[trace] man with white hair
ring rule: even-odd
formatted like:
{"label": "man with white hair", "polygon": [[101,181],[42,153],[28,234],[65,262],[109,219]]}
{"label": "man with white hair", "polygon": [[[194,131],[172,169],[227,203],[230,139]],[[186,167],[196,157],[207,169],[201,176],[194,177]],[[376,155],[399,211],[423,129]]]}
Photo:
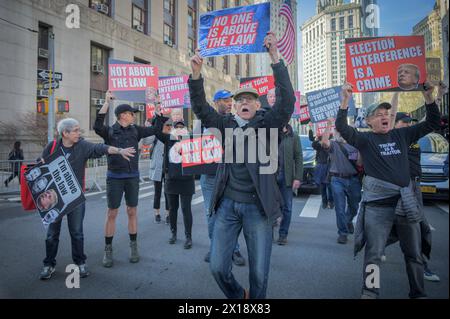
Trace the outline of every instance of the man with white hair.
{"label": "man with white hair", "polygon": [[[68,160],[79,183],[84,186],[83,183],[85,175],[85,166],[88,159],[93,158],[98,158],[107,154],[119,154],[127,160],[132,157],[136,150],[132,147],[123,149],[103,144],[95,144],[88,142],[81,138],[81,132],[79,122],[72,118],[67,118],[62,120],[58,123],[57,128],[59,135],[59,139],[49,143],[43,150],[42,156],[43,160],[55,151],[61,151]],[[67,214],[67,221],[72,244],[72,258],[74,263],[78,265],[81,278],[87,277],[90,273],[87,269],[84,251],[83,221],[85,213],[85,204],[83,203]],[[57,254],[62,218],[49,225],[47,232],[46,245],[46,257],[43,262],[44,266],[40,274],[40,280],[50,279],[55,270]]]}

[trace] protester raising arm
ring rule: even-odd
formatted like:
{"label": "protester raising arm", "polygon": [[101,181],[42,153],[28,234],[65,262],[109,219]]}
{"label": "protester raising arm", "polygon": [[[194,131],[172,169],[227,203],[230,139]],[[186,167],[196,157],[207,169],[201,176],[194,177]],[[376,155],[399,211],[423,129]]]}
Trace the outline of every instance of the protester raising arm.
{"label": "protester raising arm", "polygon": [[347,83],[342,87],[342,99],[340,108],[337,114],[335,125],[337,130],[341,135],[349,144],[358,148],[362,145],[364,145],[366,140],[365,135],[354,128],[349,126],[347,122],[348,105],[352,95],[352,90],[353,88],[351,84]]}
{"label": "protester raising arm", "polygon": [[328,150],[330,147],[330,140],[329,140],[331,132],[332,122],[333,124],[333,119],[328,119],[327,122],[327,126],[324,133],[323,132],[322,138],[320,142],[320,144],[324,149]]}
{"label": "protester raising arm", "polygon": [[390,114],[391,118],[390,128],[393,129],[395,125],[396,113],[397,115],[398,110],[399,92],[394,92],[391,101],[391,106],[392,106]]}
{"label": "protester raising arm", "polygon": [[94,125],[94,131],[101,137],[106,140],[108,137],[108,128],[109,127],[104,124],[104,120],[108,111],[110,104],[114,98],[114,97],[110,91],[107,91],[106,94],[105,98],[105,102],[102,107],[99,111],[96,118]]}

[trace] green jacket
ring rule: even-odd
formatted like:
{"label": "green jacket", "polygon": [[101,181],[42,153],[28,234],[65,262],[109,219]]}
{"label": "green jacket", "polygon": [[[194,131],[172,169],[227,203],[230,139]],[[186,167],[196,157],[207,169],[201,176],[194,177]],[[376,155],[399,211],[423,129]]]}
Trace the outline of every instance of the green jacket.
{"label": "green jacket", "polygon": [[293,180],[297,180],[302,181],[303,177],[303,159],[302,148],[299,140],[299,136],[293,132],[292,128],[288,125],[289,131],[287,134],[282,133],[281,145],[283,145],[284,153],[284,167],[286,186],[292,187]]}

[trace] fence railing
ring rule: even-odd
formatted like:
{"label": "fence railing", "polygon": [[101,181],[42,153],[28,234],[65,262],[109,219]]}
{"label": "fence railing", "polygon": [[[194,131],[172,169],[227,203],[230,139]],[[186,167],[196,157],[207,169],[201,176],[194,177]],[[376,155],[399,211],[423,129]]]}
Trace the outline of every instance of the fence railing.
{"label": "fence railing", "polygon": [[[13,161],[3,160],[5,161],[0,161],[0,194],[20,194],[20,186],[19,182],[20,164],[35,163],[35,160]],[[98,159],[90,159],[87,163],[85,173],[85,180],[86,192],[102,191],[105,190],[106,184],[107,162],[106,156]],[[139,168],[141,181],[149,179],[149,172],[150,160],[144,157],[139,160]],[[8,181],[7,186],[4,182]],[[18,170],[14,169],[19,166]],[[11,177],[15,177],[14,178],[10,180]],[[16,170],[18,174],[15,174]]]}

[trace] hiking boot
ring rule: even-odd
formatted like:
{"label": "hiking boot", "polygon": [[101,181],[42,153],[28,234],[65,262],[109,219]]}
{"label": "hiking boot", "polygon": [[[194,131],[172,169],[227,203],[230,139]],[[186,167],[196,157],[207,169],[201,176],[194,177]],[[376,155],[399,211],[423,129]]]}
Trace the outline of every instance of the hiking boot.
{"label": "hiking boot", "polygon": [[428,281],[435,282],[440,282],[440,279],[438,275],[430,270],[430,269],[425,268],[424,271],[424,279]]}
{"label": "hiking boot", "polygon": [[84,278],[89,276],[90,274],[90,273],[87,268],[86,264],[82,264],[78,266],[79,268],[79,270],[80,278]]}
{"label": "hiking boot", "polygon": [[138,253],[137,242],[138,241],[130,241],[130,249],[131,247],[130,253],[130,257],[129,259],[130,263],[135,263],[139,262],[140,257]]}
{"label": "hiking boot", "polygon": [[339,235],[337,241],[337,243],[342,244],[346,244],[347,242],[347,235]]}
{"label": "hiking boot", "polygon": [[349,232],[349,234],[354,234],[354,228],[353,223],[349,223],[348,225],[347,223],[347,228]]}
{"label": "hiking boot", "polygon": [[50,279],[52,275],[55,271],[55,267],[51,266],[44,266],[40,274],[39,278],[42,280],[46,280]]}
{"label": "hiking boot", "polygon": [[210,261],[211,252],[210,251],[205,255],[204,260],[205,262],[209,263]]}
{"label": "hiking boot", "polygon": [[235,265],[240,266],[244,266],[245,264],[245,259],[241,254],[239,251],[237,251],[233,253],[232,259]]}
{"label": "hiking boot", "polygon": [[285,237],[279,237],[278,241],[278,245],[286,245],[287,243],[287,238]]}
{"label": "hiking boot", "polygon": [[184,245],[184,249],[190,249],[192,246],[192,239],[189,237],[187,237]]}
{"label": "hiking boot", "polygon": [[159,223],[157,224],[161,223],[161,217],[158,213],[158,215],[155,215],[155,223]]}
{"label": "hiking boot", "polygon": [[177,239],[176,234],[172,234],[172,236],[169,240],[169,244],[175,244]]}
{"label": "hiking boot", "polygon": [[104,267],[109,268],[113,266],[113,255],[112,244],[107,244],[105,247],[105,252],[102,263]]}

